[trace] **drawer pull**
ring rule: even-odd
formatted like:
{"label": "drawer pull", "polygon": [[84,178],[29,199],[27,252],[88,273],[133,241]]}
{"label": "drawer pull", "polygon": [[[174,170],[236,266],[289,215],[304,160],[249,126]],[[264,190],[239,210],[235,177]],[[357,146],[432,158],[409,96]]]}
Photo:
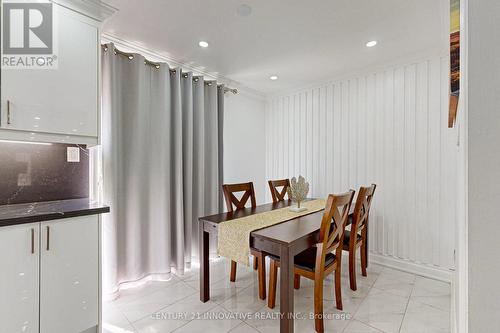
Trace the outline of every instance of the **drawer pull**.
{"label": "drawer pull", "polygon": [[46,250],[49,251],[50,249],[50,227],[48,226],[46,227],[47,235],[46,246]]}
{"label": "drawer pull", "polygon": [[7,100],[7,124],[10,125],[11,123],[11,117],[10,102],[11,101]]}
{"label": "drawer pull", "polygon": [[31,254],[34,254],[35,252],[35,241],[34,237],[35,232],[33,228],[31,230]]}

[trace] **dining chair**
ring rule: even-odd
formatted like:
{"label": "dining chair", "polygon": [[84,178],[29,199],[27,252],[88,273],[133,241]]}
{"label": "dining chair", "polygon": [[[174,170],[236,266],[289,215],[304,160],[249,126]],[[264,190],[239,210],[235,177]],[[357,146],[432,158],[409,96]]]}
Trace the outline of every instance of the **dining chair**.
{"label": "dining chair", "polygon": [[[317,332],[324,332],[323,313],[323,281],[330,273],[335,272],[335,293],[337,309],[342,310],[341,281],[341,266],[343,235],[348,218],[350,208],[355,191],[351,190],[345,193],[336,195],[330,194],[327,200],[321,223],[319,235],[319,241],[310,248],[302,252],[294,257],[294,289],[300,288],[300,277],[304,277],[314,281],[314,308],[315,328]],[[270,267],[269,288],[268,307],[272,309],[275,307],[276,297],[277,272],[280,265],[280,258],[270,255],[271,263]]]}
{"label": "dining chair", "polygon": [[359,247],[360,249],[362,276],[367,276],[367,253],[366,249],[368,236],[367,231],[371,204],[376,187],[376,183],[368,187],[360,187],[353,212],[352,217],[352,221],[350,225],[350,230],[345,230],[344,237],[343,249],[349,252],[349,273],[350,287],[353,291],[357,290],[356,277],[356,252]]}
{"label": "dining chair", "polygon": [[[232,212],[240,209],[244,209],[249,199],[252,208],[256,207],[256,198],[253,183],[249,181],[248,183],[230,184],[225,184],[222,186],[228,212]],[[250,248],[250,253],[254,256],[253,264],[253,268],[258,271],[259,291],[259,296],[262,300],[266,298],[266,283],[265,278],[266,274],[265,267],[265,254],[255,249]],[[237,262],[231,261],[230,281],[235,283],[236,279]],[[242,197],[239,199],[233,194],[243,192]]]}
{"label": "dining chair", "polygon": [[[269,180],[268,182],[272,197],[273,202],[275,203],[280,201],[284,201],[287,194],[287,190],[289,186],[290,188],[290,183],[289,179],[283,179],[279,180]],[[281,190],[278,189],[281,187]]]}

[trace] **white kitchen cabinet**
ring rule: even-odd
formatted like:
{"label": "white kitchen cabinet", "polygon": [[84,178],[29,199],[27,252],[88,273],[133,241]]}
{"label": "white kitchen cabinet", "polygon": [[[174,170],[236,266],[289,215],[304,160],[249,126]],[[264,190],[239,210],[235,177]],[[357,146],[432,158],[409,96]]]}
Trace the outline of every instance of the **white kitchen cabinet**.
{"label": "white kitchen cabinet", "polygon": [[1,96],[2,116],[1,127],[8,130],[19,130],[34,133],[38,132],[93,137],[98,137],[98,91],[99,33],[97,22],[87,17],[58,5],[54,4],[54,30],[56,35],[54,50],[58,59],[57,69],[2,69],[1,78]]}
{"label": "white kitchen cabinet", "polygon": [[19,333],[67,333],[96,332],[99,320],[99,215],[84,216],[23,225],[0,227],[0,263],[2,270],[0,277],[0,332]]}
{"label": "white kitchen cabinet", "polygon": [[12,332],[39,333],[39,295],[38,291],[39,275],[39,223],[8,226],[0,228],[0,265],[1,269],[0,278],[0,332]]}
{"label": "white kitchen cabinet", "polygon": [[63,220],[59,220],[41,223],[41,262],[40,285],[40,333],[57,333],[82,332],[98,324],[99,292],[98,288],[99,282],[99,247],[98,216],[94,215]]}

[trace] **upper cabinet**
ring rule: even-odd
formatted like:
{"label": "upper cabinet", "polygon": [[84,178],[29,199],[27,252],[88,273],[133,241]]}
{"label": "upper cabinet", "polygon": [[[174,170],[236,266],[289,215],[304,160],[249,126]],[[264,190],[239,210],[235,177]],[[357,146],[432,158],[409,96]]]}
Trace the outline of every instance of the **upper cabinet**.
{"label": "upper cabinet", "polygon": [[2,91],[3,111],[2,127],[9,129],[48,133],[69,134],[97,137],[98,107],[98,28],[91,25],[82,17],[65,8],[54,6],[54,26],[56,46],[54,50],[57,57],[57,69],[3,69],[2,74]]}
{"label": "upper cabinet", "polygon": [[88,13],[79,13],[77,5],[82,1],[54,1],[52,25],[54,33],[53,44],[53,51],[57,61],[56,68],[31,69],[9,68],[2,67],[1,78],[1,110],[0,139],[29,140],[34,141],[75,142],[91,144],[97,144],[99,139],[99,123],[100,119],[99,96],[100,85],[99,80],[100,38],[99,26],[102,19],[102,8],[95,5],[100,17],[93,17]]}

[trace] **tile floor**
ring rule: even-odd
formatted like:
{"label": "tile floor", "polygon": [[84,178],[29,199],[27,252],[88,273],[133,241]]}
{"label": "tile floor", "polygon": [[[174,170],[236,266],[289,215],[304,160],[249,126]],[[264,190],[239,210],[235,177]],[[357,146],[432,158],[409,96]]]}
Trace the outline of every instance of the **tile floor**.
{"label": "tile floor", "polygon": [[[256,333],[279,332],[279,321],[276,317],[276,313],[279,309],[279,302],[274,310],[268,309],[266,303],[258,298],[257,287],[257,274],[249,268],[239,266],[237,273],[237,282],[229,283],[229,263],[225,260],[219,260],[211,263],[211,300],[206,303],[199,302],[198,269],[194,269],[182,276],[173,276],[171,280],[166,282],[150,282],[140,287],[123,291],[119,299],[104,304],[103,313],[104,333],[160,333],[175,332]],[[335,307],[333,283],[331,277],[325,281],[324,296],[324,312],[332,318],[325,321],[325,331],[330,332],[357,333],[450,333],[450,285],[445,283],[403,272],[371,264],[368,270],[368,277],[358,276],[358,290],[354,292],[349,289],[348,272],[345,259],[343,262],[342,292],[344,311],[338,311]],[[296,332],[314,332],[314,322],[308,317],[313,308],[313,283],[302,277],[300,290],[295,291],[295,310],[303,319],[295,320]]]}

